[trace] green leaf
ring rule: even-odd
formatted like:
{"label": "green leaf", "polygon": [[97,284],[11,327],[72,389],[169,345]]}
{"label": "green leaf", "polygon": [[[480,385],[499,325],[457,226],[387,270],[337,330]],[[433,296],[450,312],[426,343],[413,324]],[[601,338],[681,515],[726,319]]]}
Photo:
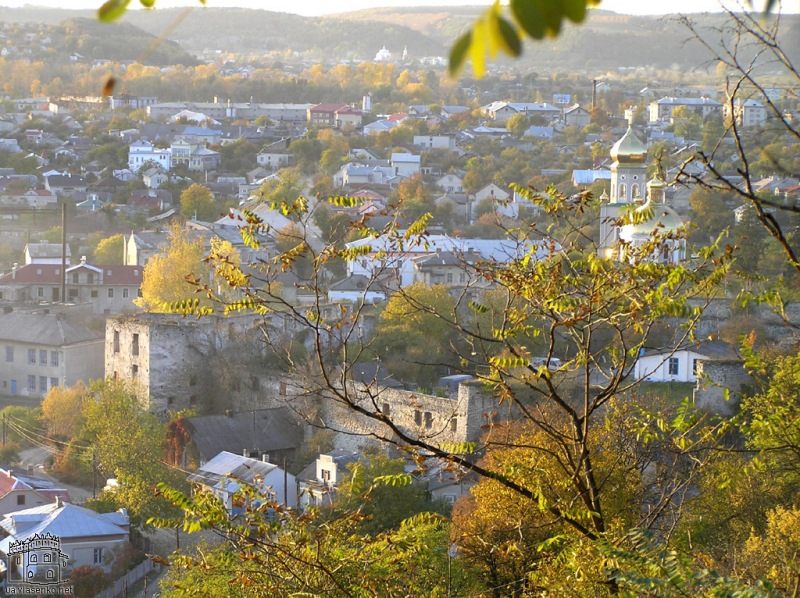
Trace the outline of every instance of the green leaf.
{"label": "green leaf", "polygon": [[472,39],[472,32],[469,31],[457,40],[451,49],[449,60],[449,71],[451,75],[457,75],[463,67]]}
{"label": "green leaf", "polygon": [[102,22],[111,22],[117,20],[126,12],[131,0],[107,0],[98,10],[97,17]]}
{"label": "green leaf", "polygon": [[155,4],[155,0],[140,0],[141,5],[146,8],[153,8]]}
{"label": "green leaf", "polygon": [[506,53],[514,57],[516,57],[520,55],[522,51],[522,44],[516,29],[512,26],[510,22],[500,17],[497,24],[502,42],[501,46]]}
{"label": "green leaf", "polygon": [[511,0],[510,7],[513,15],[517,23],[528,35],[534,39],[543,39],[545,35],[546,31],[545,23],[542,15],[535,2],[531,0]]}

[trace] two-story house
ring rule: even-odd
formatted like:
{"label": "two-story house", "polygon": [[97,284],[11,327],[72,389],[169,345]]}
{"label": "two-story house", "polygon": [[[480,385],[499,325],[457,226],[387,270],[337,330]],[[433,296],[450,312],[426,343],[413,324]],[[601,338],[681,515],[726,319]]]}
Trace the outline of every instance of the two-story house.
{"label": "two-story house", "polygon": [[33,397],[43,397],[53,386],[72,386],[80,380],[86,382],[103,377],[104,340],[93,331],[58,314],[44,312],[32,313],[17,311],[8,311],[0,316],[0,393]]}

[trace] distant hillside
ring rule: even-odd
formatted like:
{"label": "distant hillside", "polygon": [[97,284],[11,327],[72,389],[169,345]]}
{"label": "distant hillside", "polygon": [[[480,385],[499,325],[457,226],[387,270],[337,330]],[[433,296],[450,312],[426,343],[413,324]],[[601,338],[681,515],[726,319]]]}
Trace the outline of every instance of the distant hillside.
{"label": "distant hillside", "polygon": [[[97,23],[92,19],[94,12],[44,9],[0,9],[0,19],[7,22],[57,23],[76,16],[91,17],[80,27],[92,38],[79,43],[84,47],[100,46],[98,51],[119,52],[135,59],[154,38],[140,39],[128,28],[132,24],[158,39],[168,30],[168,38],[192,54],[199,55],[205,50],[252,54],[290,51],[325,61],[348,59],[370,60],[383,46],[396,53],[407,47],[412,58],[447,54],[454,39],[473,22],[483,7],[424,7],[380,8],[316,18],[258,10],[227,8],[209,8],[183,9],[160,9],[153,11],[130,11],[112,35],[107,34],[110,26]],[[526,42],[523,57],[515,63],[523,70],[601,72],[622,67],[647,66],[688,70],[703,66],[709,55],[673,17],[626,16],[604,11],[594,11],[582,26],[566,26],[558,38],[538,43]],[[783,49],[800,64],[800,15],[783,15],[782,19]],[[722,15],[701,15],[692,17],[706,28],[718,27],[722,22]],[[154,53],[153,60],[186,60]]]}
{"label": "distant hillside", "polygon": [[73,18],[63,23],[58,29],[63,29],[64,37],[63,48],[67,53],[77,52],[90,58],[100,58],[114,60],[135,60],[142,63],[162,66],[175,64],[192,65],[198,64],[198,60],[173,41],[160,39],[129,23],[102,24],[93,18]]}
{"label": "distant hillside", "polygon": [[[690,38],[689,32],[678,21],[678,15],[654,16],[634,16],[617,14],[609,11],[595,10],[590,13],[590,17],[581,25],[566,25],[559,37],[541,42],[526,42],[523,57],[518,62],[524,68],[548,70],[611,70],[619,67],[650,66],[657,68],[675,67],[684,70],[700,67],[708,56],[707,50]],[[462,7],[398,7],[370,9],[333,15],[340,19],[356,22],[386,22],[400,24],[416,30],[448,47],[456,37],[470,26],[485,7],[466,6]],[[797,64],[800,60],[800,15],[783,15],[781,19],[782,42],[784,50]],[[722,14],[692,15],[702,29],[718,28],[725,18]]]}
{"label": "distant hillside", "polygon": [[[323,59],[342,59],[347,58],[370,59],[385,45],[396,52],[404,46],[416,48],[415,55],[441,55],[447,51],[441,43],[422,33],[400,25],[385,23],[346,21],[334,18],[311,18],[283,13],[246,9],[220,9],[208,7],[191,11],[169,36],[188,50],[198,54],[204,50],[220,50],[228,52],[247,53],[290,50],[302,53],[309,52]],[[125,18],[131,23],[156,35],[184,12],[179,9],[165,9],[148,12],[133,11]]]}

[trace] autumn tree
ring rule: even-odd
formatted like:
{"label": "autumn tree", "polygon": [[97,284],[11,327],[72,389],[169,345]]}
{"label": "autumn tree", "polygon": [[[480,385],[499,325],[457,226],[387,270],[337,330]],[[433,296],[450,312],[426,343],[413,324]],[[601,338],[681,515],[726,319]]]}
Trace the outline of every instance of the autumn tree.
{"label": "autumn tree", "polygon": [[[376,353],[384,358],[388,369],[401,380],[414,380],[425,388],[432,388],[439,371],[453,363],[456,358],[448,340],[451,334],[449,327],[438,315],[452,314],[455,308],[455,302],[444,285],[427,286],[422,283],[417,283],[390,297],[382,312],[377,326],[374,345]],[[438,339],[434,344],[426,341],[431,338]]]}
{"label": "autumn tree", "polygon": [[81,382],[71,387],[64,387],[60,386],[52,387],[45,397],[42,403],[42,417],[47,427],[47,433],[50,438],[61,440],[70,440],[79,434],[83,426],[83,403],[88,394],[87,389]]}
{"label": "autumn tree", "polygon": [[94,251],[94,263],[102,265],[115,265],[124,263],[124,234],[116,234],[101,240],[97,245]]}
{"label": "autumn tree", "polygon": [[182,216],[187,219],[192,219],[204,221],[211,221],[215,219],[219,216],[219,209],[216,205],[211,190],[207,187],[198,183],[194,183],[181,193],[180,200],[181,207],[180,210]]}
{"label": "autumn tree", "polygon": [[[203,262],[204,254],[202,239],[191,240],[188,232],[175,225],[169,232],[170,243],[166,249],[150,258],[144,268],[141,289],[141,296],[133,300],[134,304],[146,311],[161,312],[168,310],[168,304],[180,302],[190,296],[195,289],[189,282],[198,278],[204,282],[210,282],[208,268]],[[208,304],[208,299],[200,298],[201,302]]]}
{"label": "autumn tree", "polygon": [[517,138],[521,138],[525,132],[530,126],[530,120],[526,114],[518,113],[511,116],[506,123],[506,127],[509,132]]}

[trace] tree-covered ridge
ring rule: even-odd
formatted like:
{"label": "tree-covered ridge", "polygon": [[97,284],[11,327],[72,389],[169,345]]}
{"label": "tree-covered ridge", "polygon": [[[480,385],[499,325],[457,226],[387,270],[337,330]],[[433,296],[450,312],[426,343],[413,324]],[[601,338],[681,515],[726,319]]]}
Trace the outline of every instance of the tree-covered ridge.
{"label": "tree-covered ridge", "polygon": [[190,66],[198,64],[198,60],[188,53],[177,42],[167,39],[161,39],[156,35],[149,33],[130,23],[123,22],[111,24],[98,23],[94,18],[71,18],[55,29],[57,33],[63,32],[64,37],[62,46],[66,52],[77,52],[91,59],[105,59],[115,61],[131,60],[147,65],[158,65],[162,66],[180,64]]}

